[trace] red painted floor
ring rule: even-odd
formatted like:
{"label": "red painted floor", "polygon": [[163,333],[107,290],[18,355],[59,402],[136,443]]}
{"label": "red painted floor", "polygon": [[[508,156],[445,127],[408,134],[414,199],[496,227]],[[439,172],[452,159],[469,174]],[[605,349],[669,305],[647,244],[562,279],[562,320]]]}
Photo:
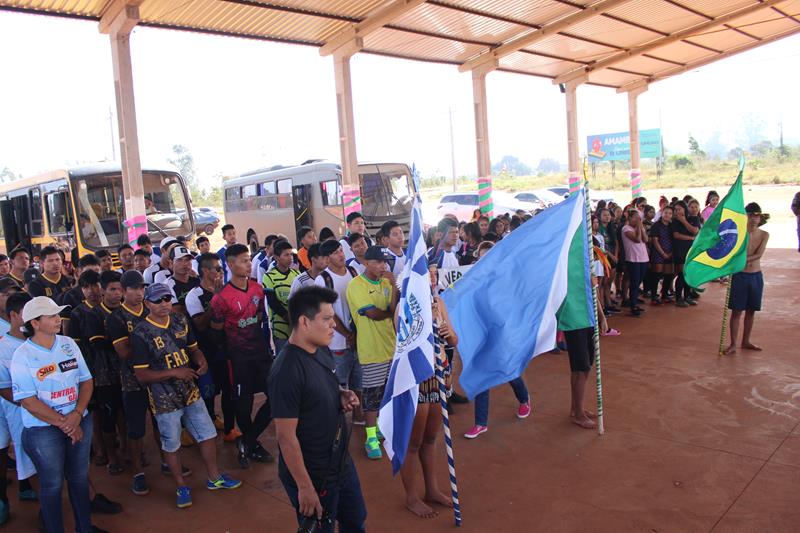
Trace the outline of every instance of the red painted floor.
{"label": "red painted floor", "polygon": [[[800,342],[800,253],[769,249],[763,261],[767,286],[763,311],[757,317],[753,339],[764,351],[717,357],[724,285],[711,284],[697,308],[651,307],[643,318],[615,317],[611,324],[622,331],[622,337],[603,339],[602,360],[606,435],[580,429],[568,420],[569,382],[567,356],[547,354],[535,359],[526,374],[535,409],[528,420],[517,420],[511,388],[501,387],[492,393],[490,431],[472,442],[460,436],[472,423],[472,406],[458,406],[452,421],[465,531],[524,531],[528,532],[619,531],[787,532],[800,530],[800,369],[797,347]],[[203,474],[196,448],[183,451],[183,458],[193,468],[194,508],[176,510],[171,480],[150,468],[151,495],[141,498],[130,494],[128,476],[110,478],[103,469],[93,468],[93,476],[101,491],[126,505],[123,515],[94,517],[96,525],[114,532],[216,532],[295,531],[294,516],[277,478],[275,465],[259,466],[243,473],[236,468],[233,446],[220,442],[221,465],[246,481],[241,490],[213,494],[202,489]],[[453,530],[452,514],[445,509],[432,520],[417,519],[404,509],[400,479],[392,479],[388,461],[368,462],[361,451],[362,429],[355,429],[351,448],[362,482],[369,511],[368,529],[373,532]],[[10,486],[12,517],[4,529],[10,532],[34,532],[36,505],[16,502],[16,484]],[[440,486],[448,487],[444,450],[441,443]],[[269,450],[277,451],[272,428],[262,441]],[[148,441],[150,458],[157,457],[152,442]]]}

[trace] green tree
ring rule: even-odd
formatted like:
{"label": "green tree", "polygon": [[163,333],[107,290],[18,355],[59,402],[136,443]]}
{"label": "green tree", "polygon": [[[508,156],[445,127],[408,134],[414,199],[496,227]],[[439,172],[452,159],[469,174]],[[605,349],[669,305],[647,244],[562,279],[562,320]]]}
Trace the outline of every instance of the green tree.
{"label": "green tree", "polygon": [[520,161],[516,156],[507,155],[502,158],[500,162],[492,166],[492,171],[495,176],[503,173],[514,176],[523,176],[532,174],[531,168]]}
{"label": "green tree", "polygon": [[537,171],[545,174],[552,173],[556,173],[560,171],[560,165],[558,161],[554,159],[550,158],[542,158],[537,167]]}
{"label": "green tree", "polygon": [[8,182],[13,181],[20,178],[22,176],[17,175],[7,167],[4,167],[0,172],[0,182]]}
{"label": "green tree", "polygon": [[179,144],[175,144],[172,148],[174,154],[174,158],[167,159],[170,163],[178,168],[186,183],[192,197],[195,202],[201,199],[203,195],[202,191],[199,185],[195,170],[193,157],[188,148]]}
{"label": "green tree", "polygon": [[690,132],[688,141],[689,145],[690,154],[697,157],[705,157],[705,152],[701,149],[697,140],[693,137]]}

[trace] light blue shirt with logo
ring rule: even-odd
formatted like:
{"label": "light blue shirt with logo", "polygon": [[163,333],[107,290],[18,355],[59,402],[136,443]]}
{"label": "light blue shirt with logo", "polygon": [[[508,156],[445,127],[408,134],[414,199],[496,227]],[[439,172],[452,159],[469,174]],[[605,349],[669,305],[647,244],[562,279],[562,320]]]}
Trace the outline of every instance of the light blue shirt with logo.
{"label": "light blue shirt with logo", "polygon": [[[48,349],[37,344],[31,338],[21,344],[13,354],[10,370],[14,400],[18,402],[30,397],[36,397],[46,405],[63,415],[73,412],[77,404],[80,383],[93,378],[75,341],[69,337],[57,335],[52,348]],[[40,420],[23,408],[22,413],[22,421],[25,428],[49,426],[46,422]]]}

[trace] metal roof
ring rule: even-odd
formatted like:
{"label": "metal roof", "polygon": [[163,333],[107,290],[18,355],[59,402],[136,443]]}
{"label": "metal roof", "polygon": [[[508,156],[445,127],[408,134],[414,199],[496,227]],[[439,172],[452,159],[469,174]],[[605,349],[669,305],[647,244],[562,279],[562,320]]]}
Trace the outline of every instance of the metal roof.
{"label": "metal roof", "polygon": [[[304,44],[320,47],[379,18],[382,22],[359,33],[363,40],[361,52],[458,65],[465,71],[488,63],[501,70],[553,79],[557,82],[576,80],[623,89],[662,79],[800,32],[800,0],[601,0],[592,2],[568,0],[179,0],[127,0],[139,6],[140,25]],[[78,18],[97,21],[120,0],[0,0],[0,9]]]}

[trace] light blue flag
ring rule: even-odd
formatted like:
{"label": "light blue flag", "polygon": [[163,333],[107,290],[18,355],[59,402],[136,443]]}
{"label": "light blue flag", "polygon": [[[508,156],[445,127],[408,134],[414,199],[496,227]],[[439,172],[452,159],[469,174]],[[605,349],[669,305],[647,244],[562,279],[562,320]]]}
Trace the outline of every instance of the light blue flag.
{"label": "light blue flag", "polygon": [[415,200],[413,208],[409,242],[406,254],[408,258],[399,282],[401,289],[398,305],[398,322],[395,352],[379,414],[379,427],[385,438],[384,448],[392,463],[393,475],[399,471],[406,456],[417,405],[419,384],[433,376],[434,342],[432,319],[432,301],[430,279],[427,263],[426,248],[423,236],[422,216],[419,202]]}
{"label": "light blue flag", "polygon": [[459,338],[458,349],[464,367],[458,381],[470,398],[495,386],[506,383],[520,376],[532,358],[554,348],[557,328],[568,330],[593,326],[595,319],[592,302],[588,240],[586,232],[584,194],[582,190],[563,202],[544,211],[505,237],[447,290],[441,295],[447,306],[451,324]]}

